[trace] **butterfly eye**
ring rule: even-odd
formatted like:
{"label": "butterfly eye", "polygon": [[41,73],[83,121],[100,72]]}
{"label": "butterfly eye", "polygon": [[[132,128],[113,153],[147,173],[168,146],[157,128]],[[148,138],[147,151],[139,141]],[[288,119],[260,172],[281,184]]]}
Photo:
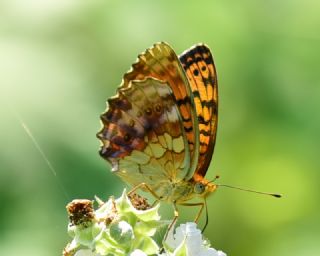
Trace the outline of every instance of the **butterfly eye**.
{"label": "butterfly eye", "polygon": [[194,189],[195,193],[200,194],[202,194],[205,190],[205,185],[202,183],[199,182],[195,184]]}

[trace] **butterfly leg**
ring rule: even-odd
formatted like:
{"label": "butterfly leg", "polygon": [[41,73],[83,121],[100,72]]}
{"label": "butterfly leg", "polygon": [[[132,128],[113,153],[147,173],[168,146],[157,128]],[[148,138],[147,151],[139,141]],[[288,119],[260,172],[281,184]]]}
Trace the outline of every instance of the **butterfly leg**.
{"label": "butterfly leg", "polygon": [[178,208],[177,207],[175,202],[173,202],[174,213],[174,217],[172,221],[168,227],[168,228],[164,237],[163,240],[164,242],[167,238],[169,233],[174,226],[179,216]]}
{"label": "butterfly leg", "polygon": [[199,211],[195,218],[194,222],[197,223],[198,223],[198,221],[203,211],[204,208],[206,211],[206,217],[205,224],[202,230],[202,234],[206,228],[208,224],[208,213],[206,200],[203,201],[205,202],[193,203],[182,203],[179,205],[188,206],[200,206],[200,210]]}
{"label": "butterfly leg", "polygon": [[134,193],[139,189],[144,189],[148,191],[157,199],[156,202],[161,200],[161,196],[160,198],[146,183],[141,183],[137,185],[128,192],[128,195],[132,195]]}
{"label": "butterfly leg", "polygon": [[159,202],[160,200],[157,199],[152,203],[151,208],[155,207]]}

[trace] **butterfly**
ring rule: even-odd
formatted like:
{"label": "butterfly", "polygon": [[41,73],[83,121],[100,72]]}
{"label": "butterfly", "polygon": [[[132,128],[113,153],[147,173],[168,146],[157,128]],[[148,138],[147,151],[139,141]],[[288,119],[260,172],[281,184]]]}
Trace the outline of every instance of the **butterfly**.
{"label": "butterfly", "polygon": [[[210,164],[215,145],[217,128],[218,106],[217,74],[210,49],[204,44],[198,44],[187,50],[178,56],[167,43],[162,42],[155,44],[140,55],[132,67],[123,77],[122,83],[117,90],[117,94],[109,99],[107,110],[100,116],[103,126],[97,136],[101,141],[100,155],[112,165],[112,171],[123,180],[134,187],[134,191],[139,188],[149,192],[159,201],[166,201],[173,204],[175,211],[175,220],[179,215],[177,205],[201,206],[195,221],[197,221],[203,209],[206,205],[206,197],[217,189],[217,185],[207,180],[205,176]],[[198,203],[188,203],[193,198],[203,199]]]}

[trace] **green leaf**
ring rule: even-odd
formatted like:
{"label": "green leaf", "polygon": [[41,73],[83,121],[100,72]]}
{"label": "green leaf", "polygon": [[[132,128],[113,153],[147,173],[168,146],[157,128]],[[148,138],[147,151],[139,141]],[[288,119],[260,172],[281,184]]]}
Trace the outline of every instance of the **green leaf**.
{"label": "green leaf", "polygon": [[153,236],[155,233],[157,229],[160,225],[158,221],[151,221],[147,222],[137,222],[137,223],[134,228],[135,232],[141,234],[145,236]]}
{"label": "green leaf", "polygon": [[155,241],[150,237],[146,236],[142,237],[137,237],[134,241],[132,245],[132,248],[135,249],[139,249],[149,255],[155,254],[159,252],[159,248]]}

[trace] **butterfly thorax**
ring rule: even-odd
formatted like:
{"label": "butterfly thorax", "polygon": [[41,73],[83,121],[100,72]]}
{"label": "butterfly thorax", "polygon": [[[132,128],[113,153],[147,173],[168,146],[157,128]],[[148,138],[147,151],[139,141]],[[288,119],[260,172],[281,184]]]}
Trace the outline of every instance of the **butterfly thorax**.
{"label": "butterfly thorax", "polygon": [[216,190],[216,185],[212,183],[211,183],[204,179],[200,180],[190,179],[192,180],[186,181],[185,180],[175,183],[171,183],[171,193],[161,199],[169,202],[184,203],[182,202],[188,201],[194,198],[204,198]]}
{"label": "butterfly thorax", "polygon": [[168,195],[162,195],[162,200],[169,202],[182,202],[188,200],[191,196],[192,198],[193,190],[194,190],[193,187],[194,187],[192,183],[188,181],[179,181],[181,182],[174,183],[170,183],[170,189],[167,194]]}

